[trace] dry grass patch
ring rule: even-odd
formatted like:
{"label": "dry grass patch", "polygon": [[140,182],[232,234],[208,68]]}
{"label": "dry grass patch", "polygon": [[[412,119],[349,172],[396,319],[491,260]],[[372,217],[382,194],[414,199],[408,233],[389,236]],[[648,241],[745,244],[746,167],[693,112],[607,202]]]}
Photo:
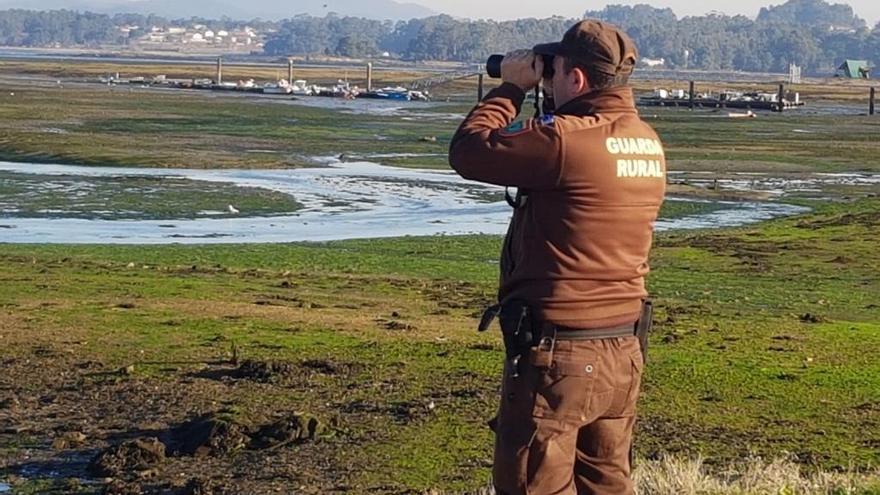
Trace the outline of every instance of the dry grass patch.
{"label": "dry grass patch", "polygon": [[[638,495],[808,495],[816,494],[833,495],[880,494],[880,470],[872,472],[844,472],[824,471],[806,472],[801,465],[784,457],[768,461],[758,457],[750,457],[737,464],[722,469],[708,468],[702,458],[683,458],[670,456],[657,460],[640,460],[636,462],[633,477]],[[423,493],[426,495],[497,495],[491,485],[479,489],[463,492],[449,492],[432,489]]]}
{"label": "dry grass patch", "polygon": [[873,493],[880,488],[880,470],[872,472],[848,472],[822,471],[808,472],[804,466],[784,457],[768,461],[758,457],[749,457],[741,462],[722,469],[708,468],[702,458],[690,459],[674,457],[666,457],[660,460],[644,460],[637,463],[634,475],[638,494],[664,495],[713,494],[745,495],[846,494]]}

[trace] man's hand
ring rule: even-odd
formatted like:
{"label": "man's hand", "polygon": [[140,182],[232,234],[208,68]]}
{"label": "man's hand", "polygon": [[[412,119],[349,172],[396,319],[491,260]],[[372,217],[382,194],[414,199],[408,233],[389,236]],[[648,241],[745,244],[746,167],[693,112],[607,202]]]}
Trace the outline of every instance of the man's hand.
{"label": "man's hand", "polygon": [[535,87],[541,79],[543,70],[543,61],[540,57],[536,57],[531,49],[514,50],[506,54],[501,64],[501,75],[502,81],[514,84],[526,92]]}

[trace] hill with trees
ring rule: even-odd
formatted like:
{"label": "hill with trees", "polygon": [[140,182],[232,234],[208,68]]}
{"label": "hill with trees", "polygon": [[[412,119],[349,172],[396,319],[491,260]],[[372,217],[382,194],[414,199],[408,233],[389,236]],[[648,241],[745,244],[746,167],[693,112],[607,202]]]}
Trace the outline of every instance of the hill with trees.
{"label": "hill with trees", "polygon": [[[303,15],[280,21],[247,21],[191,19],[171,20],[155,16],[81,13],[67,10],[43,12],[8,10],[0,12],[0,44],[8,46],[83,46],[127,43],[144,33],[144,29],[201,23],[215,30],[239,28],[247,24],[265,34],[264,52],[268,55],[333,55],[353,57],[370,57],[388,52],[403,59],[483,62],[488,55],[558,39],[575,20],[561,17],[504,21],[463,20],[443,15],[394,22],[331,14],[321,17]],[[844,59],[865,59],[880,65],[880,24],[871,28],[846,5],[828,3],[822,0],[790,0],[784,4],[761,9],[756,18],[713,14],[678,18],[672,10],[642,5],[611,5],[601,10],[585,12],[584,17],[600,19],[619,25],[635,39],[643,58],[663,61],[665,67],[676,69],[733,70],[764,72],[787,72],[790,62],[802,66],[806,74],[828,74]],[[121,27],[134,25],[139,29],[126,31]]]}

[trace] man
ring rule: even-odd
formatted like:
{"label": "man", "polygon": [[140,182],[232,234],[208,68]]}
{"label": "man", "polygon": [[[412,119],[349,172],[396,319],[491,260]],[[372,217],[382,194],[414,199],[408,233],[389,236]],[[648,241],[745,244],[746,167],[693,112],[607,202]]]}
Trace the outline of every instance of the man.
{"label": "man", "polygon": [[[647,296],[644,281],[654,222],[663,199],[666,169],[663,149],[655,132],[638,117],[628,80],[636,61],[636,48],[628,36],[610,24],[587,20],[578,23],[568,30],[561,41],[509,53],[501,65],[502,85],[488,93],[461,124],[450,145],[450,165],[465,178],[518,188],[515,208],[502,251],[499,297],[507,359],[498,416],[490,422],[496,435],[493,480],[499,494],[632,494],[630,456],[636,404],[644,359],[634,332]],[[534,54],[552,56],[553,78],[542,81],[546,89],[552,89],[555,113],[514,123],[527,91],[539,84],[543,71],[542,58]]]}

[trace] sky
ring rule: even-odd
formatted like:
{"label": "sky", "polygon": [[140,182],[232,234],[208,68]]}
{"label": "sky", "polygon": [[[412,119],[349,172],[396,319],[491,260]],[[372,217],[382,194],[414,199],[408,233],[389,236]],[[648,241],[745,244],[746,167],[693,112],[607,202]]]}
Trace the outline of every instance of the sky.
{"label": "sky", "polygon": [[[554,15],[569,17],[580,17],[586,10],[601,10],[607,3],[618,4],[646,3],[659,8],[669,7],[680,17],[691,15],[702,15],[715,11],[731,15],[742,14],[754,19],[761,7],[782,4],[786,0],[704,0],[700,1],[688,0],[642,0],[638,1],[614,0],[609,2],[568,0],[554,0],[548,3],[537,0],[514,1],[508,0],[483,0],[476,2],[472,0],[412,0],[436,11],[446,13],[457,17],[480,18],[488,18],[500,20],[528,17],[546,17]],[[829,3],[847,3],[852,6],[856,14],[867,21],[872,28],[880,19],[880,0],[852,0],[845,2],[829,0]]]}

